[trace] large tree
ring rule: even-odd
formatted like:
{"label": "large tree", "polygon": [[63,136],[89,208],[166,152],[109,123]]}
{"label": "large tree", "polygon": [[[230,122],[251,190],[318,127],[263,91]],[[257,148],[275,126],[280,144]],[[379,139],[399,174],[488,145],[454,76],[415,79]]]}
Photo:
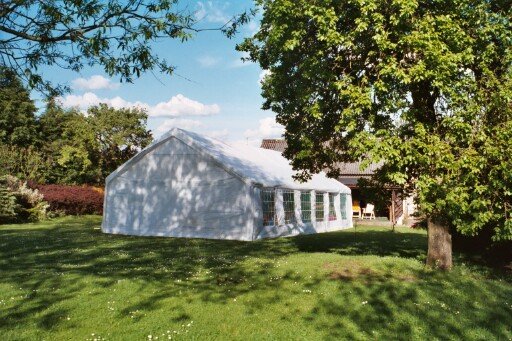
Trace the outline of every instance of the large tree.
{"label": "large tree", "polygon": [[133,156],[152,141],[151,132],[147,130],[147,115],[144,110],[136,108],[124,108],[116,109],[104,104],[88,108],[87,115],[70,111],[66,114],[68,118],[63,128],[62,137],[55,142],[60,146],[56,157],[57,169],[64,177],[55,180],[58,182],[71,183],[84,183],[103,184],[106,176]]}
{"label": "large tree", "polygon": [[[86,126],[82,116],[84,115],[77,108],[63,109],[57,99],[48,99],[46,106],[38,118],[38,128],[42,141],[40,150],[47,159],[49,165],[44,178],[44,182],[51,183],[56,183],[69,181],[74,182],[81,182],[76,175],[76,169],[82,169],[84,165],[83,159],[78,160],[71,168],[62,166],[62,155],[69,147],[67,146],[77,144],[72,140],[77,138],[77,134],[70,132],[77,127],[82,130]],[[93,176],[84,176],[86,182]],[[71,162],[67,162],[69,167]]]}
{"label": "large tree", "polygon": [[23,85],[12,70],[6,68],[0,67],[0,175],[13,175],[26,179],[41,180],[45,179],[48,161],[40,151],[42,142],[38,126],[34,101],[30,97],[29,91]]}
{"label": "large tree", "polygon": [[24,146],[32,145],[37,141],[36,108],[34,102],[30,97],[29,93],[12,70],[0,66],[0,144]]}
{"label": "large tree", "polygon": [[45,65],[53,65],[79,72],[85,65],[100,65],[109,76],[118,75],[122,81],[130,81],[145,71],[154,69],[167,74],[172,73],[175,67],[157,55],[152,43],[162,38],[184,40],[189,39],[195,32],[207,30],[220,30],[228,36],[234,35],[238,25],[246,22],[249,18],[249,13],[243,13],[229,20],[221,27],[198,27],[194,12],[184,5],[179,5],[178,0],[60,0],[46,1],[34,0],[2,0],[0,4],[0,63],[13,69],[28,85],[50,93],[61,92],[66,89],[50,82],[40,73],[39,68]]}
{"label": "large tree", "polygon": [[147,113],[141,108],[114,108],[104,104],[90,107],[86,115],[77,109],[63,109],[58,102],[52,99],[48,101],[45,109],[39,116],[35,116],[36,108],[27,91],[13,72],[7,69],[0,69],[0,174],[15,175],[24,180],[34,180],[39,182],[62,183],[87,183],[102,184],[106,176],[152,141],[152,134],[147,128]]}
{"label": "large tree", "polygon": [[382,184],[400,186],[407,192],[415,192],[421,211],[427,216],[429,237],[428,264],[444,268],[452,267],[450,227],[468,235],[474,235],[485,228],[493,228],[495,239],[512,239],[512,31],[512,6],[510,0],[435,0],[431,1],[397,0],[258,0],[258,4],[264,9],[260,31],[238,47],[250,53],[250,59],[259,62],[262,68],[269,71],[263,82],[264,108],[277,112],[277,121],[285,126],[288,146],[285,152],[302,179],[314,172],[328,168],[334,177],[338,171],[331,166],[337,162],[360,160],[384,163],[374,179]]}
{"label": "large tree", "polygon": [[147,128],[147,114],[144,109],[134,108],[126,108],[116,109],[104,104],[92,107],[88,109],[87,121],[94,136],[98,165],[101,170],[101,178],[103,180],[118,167],[136,154],[143,148],[152,143],[152,134]]}

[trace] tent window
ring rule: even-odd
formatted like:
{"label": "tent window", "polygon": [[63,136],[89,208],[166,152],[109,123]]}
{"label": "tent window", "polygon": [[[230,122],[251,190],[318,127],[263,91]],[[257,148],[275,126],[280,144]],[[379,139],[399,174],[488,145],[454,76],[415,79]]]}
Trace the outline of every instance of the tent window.
{"label": "tent window", "polygon": [[275,206],[275,189],[261,189],[261,195],[263,215],[263,226],[274,226],[276,221]]}
{"label": "tent window", "polygon": [[294,223],[296,222],[295,215],[294,193],[295,192],[288,190],[283,190],[283,204],[284,212],[285,224]]}
{"label": "tent window", "polygon": [[346,206],[347,194],[340,193],[340,207],[341,219],[346,220],[347,218]]}
{"label": "tent window", "polygon": [[336,215],[334,203],[335,203],[335,194],[333,193],[329,193],[329,221],[333,221],[336,220]]}
{"label": "tent window", "polygon": [[317,193],[316,196],[316,202],[315,200],[316,206],[315,204],[316,212],[316,221],[320,222],[323,221],[324,221],[324,194],[322,193]]}
{"label": "tent window", "polygon": [[311,193],[309,192],[301,192],[301,219],[303,223],[306,223],[311,222]]}

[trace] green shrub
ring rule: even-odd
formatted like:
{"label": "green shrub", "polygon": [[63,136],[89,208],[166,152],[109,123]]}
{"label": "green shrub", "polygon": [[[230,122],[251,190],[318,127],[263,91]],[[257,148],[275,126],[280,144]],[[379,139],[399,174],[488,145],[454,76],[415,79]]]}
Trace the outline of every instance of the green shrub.
{"label": "green shrub", "polygon": [[36,189],[29,188],[26,183],[13,176],[8,175],[0,177],[0,223],[18,223],[36,221],[45,219],[47,216],[47,211],[49,206],[47,202],[43,200],[43,195]]}
{"label": "green shrub", "polygon": [[9,188],[6,181],[5,177],[0,177],[0,224],[14,222],[16,219],[17,213],[20,209],[18,202],[17,204],[17,199],[13,192]]}
{"label": "green shrub", "polygon": [[27,181],[28,179],[41,182],[45,181],[51,175],[52,169],[52,163],[50,158],[34,146],[23,147],[0,144],[0,176],[11,175]]}

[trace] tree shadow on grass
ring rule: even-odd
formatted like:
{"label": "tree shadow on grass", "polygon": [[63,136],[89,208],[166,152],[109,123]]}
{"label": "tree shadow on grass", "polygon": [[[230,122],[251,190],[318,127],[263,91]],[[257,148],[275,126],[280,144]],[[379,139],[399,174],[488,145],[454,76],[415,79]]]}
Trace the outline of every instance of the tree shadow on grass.
{"label": "tree shadow on grass", "polygon": [[425,235],[413,230],[406,232],[403,228],[401,232],[393,232],[381,229],[362,228],[357,228],[339,232],[310,235],[301,235],[293,238],[292,241],[299,251],[304,252],[332,252],[344,255],[364,255],[391,256],[424,259],[427,247],[427,240]]}
{"label": "tree shadow on grass", "polygon": [[[464,273],[445,273],[433,271],[421,271],[417,269],[405,269],[409,276],[405,281],[403,275],[392,274],[394,267],[389,263],[386,269],[381,269],[382,272],[372,273],[363,272],[352,276],[331,277],[336,287],[335,299],[319,299],[316,305],[305,318],[305,322],[314,324],[319,331],[324,331],[327,339],[348,338],[358,339],[362,338],[407,340],[428,338],[437,339],[509,339],[512,335],[511,313],[512,307],[507,306],[512,296],[512,286],[505,289],[495,282],[484,279],[479,281],[469,280]],[[349,303],[347,297],[351,298]]]}
{"label": "tree shadow on grass", "polygon": [[[148,295],[144,285],[139,285],[138,301],[121,312],[127,314],[131,311],[142,310],[146,311],[158,309],[163,299],[179,295],[184,290],[195,289],[204,301],[222,303],[236,295],[255,289],[271,269],[271,259],[293,252],[293,245],[285,241],[270,243],[255,243],[191,239],[124,236],[103,234],[98,228],[99,222],[97,217],[87,218],[70,218],[59,220],[55,226],[48,224],[47,228],[25,226],[7,227],[0,228],[0,270],[2,274],[0,282],[34,293],[20,300],[10,308],[0,313],[0,328],[9,328],[33,321],[35,315],[40,316],[37,323],[41,329],[53,329],[67,312],[65,308],[59,308],[61,303],[81,293],[82,288],[72,278],[89,276],[97,287],[108,288],[123,280],[137,281],[141,283],[161,284],[162,290]],[[262,261],[250,285],[245,285],[254,274],[239,266],[245,259],[253,256],[261,257]],[[194,278],[198,272],[209,272],[207,277]],[[37,294],[44,289],[45,294]]]}
{"label": "tree shadow on grass", "polygon": [[[304,279],[295,271],[277,272],[275,260],[299,252],[315,252],[339,254],[345,256],[375,255],[421,259],[425,257],[426,235],[415,232],[393,233],[381,230],[361,229],[322,234],[249,242],[108,235],[100,232],[98,217],[65,218],[41,226],[1,227],[0,254],[1,283],[19,287],[31,293],[0,313],[0,329],[14,327],[35,322],[41,330],[51,330],[58,328],[68,310],[63,303],[83,293],[82,283],[76,279],[89,278],[99,290],[111,288],[125,280],[140,283],[131,303],[126,305],[119,313],[119,319],[132,314],[134,320],[140,319],[142,312],[157,311],[169,297],[178,297],[183,292],[195,292],[173,307],[171,321],[178,322],[191,318],[185,305],[196,300],[223,305],[244,294],[258,293],[247,306],[246,314],[251,315],[265,310],[269,305],[290,304],[287,300],[298,292],[288,291],[291,284]],[[442,274],[433,274],[442,277],[431,279],[432,273],[409,268],[412,279],[395,275],[391,263],[376,272],[358,268],[352,263],[350,276],[334,276],[328,270],[307,282],[306,289],[315,292],[325,285],[326,280],[335,283],[336,299],[317,298],[316,305],[305,317],[305,323],[312,323],[328,338],[350,335],[373,337],[369,326],[377,330],[386,338],[425,335],[413,327],[420,319],[430,327],[429,334],[442,339],[444,332],[457,337],[466,335],[454,320],[444,323],[444,318],[426,308],[421,309],[413,303],[424,304],[421,300],[422,295],[429,295],[441,301],[446,299],[445,290],[455,291],[459,289],[482,297],[481,301],[496,299],[492,282],[479,287],[461,276],[452,281],[443,281]],[[506,307],[494,306],[481,312],[478,321],[490,317],[501,322],[507,312]],[[489,326],[495,335],[506,336],[503,323]],[[157,287],[158,291],[147,291],[148,282]],[[366,300],[368,304],[354,310],[354,305]],[[470,304],[473,298],[464,296],[460,301]],[[398,321],[392,321],[400,310]],[[285,321],[289,316],[280,316]]]}

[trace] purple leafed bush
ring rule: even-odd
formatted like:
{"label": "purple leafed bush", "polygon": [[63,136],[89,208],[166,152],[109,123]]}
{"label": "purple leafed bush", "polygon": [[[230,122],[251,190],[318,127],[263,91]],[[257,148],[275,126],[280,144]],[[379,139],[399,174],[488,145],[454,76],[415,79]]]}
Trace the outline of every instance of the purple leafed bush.
{"label": "purple leafed bush", "polygon": [[71,215],[96,214],[102,214],[103,210],[103,196],[102,191],[94,187],[88,186],[58,185],[53,184],[47,185],[31,183],[30,187],[38,190],[42,194],[44,199],[50,206],[50,211],[56,212],[60,212]]}

